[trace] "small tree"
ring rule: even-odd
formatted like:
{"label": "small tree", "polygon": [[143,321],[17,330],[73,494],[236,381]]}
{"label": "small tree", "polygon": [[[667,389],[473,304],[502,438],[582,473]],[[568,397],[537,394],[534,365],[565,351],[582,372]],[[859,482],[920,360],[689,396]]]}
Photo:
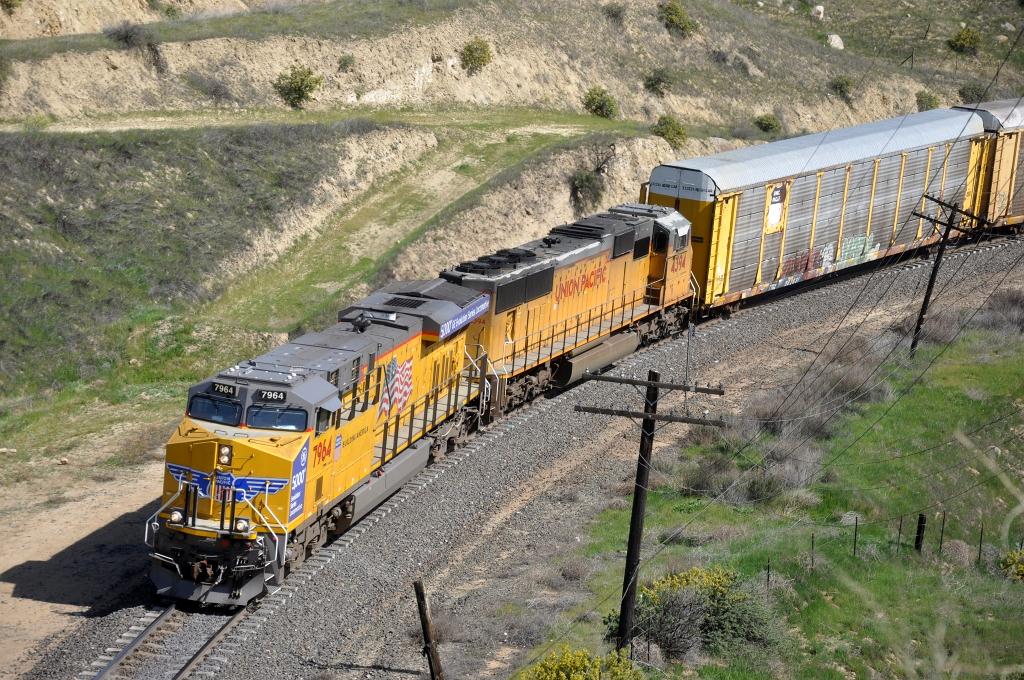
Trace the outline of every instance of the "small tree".
{"label": "small tree", "polygon": [[591,114],[610,119],[615,118],[618,114],[618,105],[616,101],[606,89],[602,87],[596,86],[589,89],[585,94],[583,98],[583,106]]}
{"label": "small tree", "polygon": [[480,37],[475,37],[463,46],[459,54],[462,67],[471,75],[475,75],[491,62],[493,58],[492,51],[489,44]]}
{"label": "small tree", "polygon": [[672,82],[672,78],[668,69],[658,67],[651,71],[644,79],[643,83],[646,90],[651,93],[657,96],[663,96],[671,90]]}
{"label": "small tree", "polygon": [[1010,550],[999,563],[1005,575],[1012,580],[1020,581],[1024,581],[1024,550]]}
{"label": "small tree", "polygon": [[355,55],[347,53],[340,56],[338,60],[338,71],[348,73],[354,68],[356,62]]}
{"label": "small tree", "polygon": [[977,30],[967,27],[960,30],[947,41],[948,48],[959,54],[976,55],[981,42],[981,35]]}
{"label": "small tree", "polygon": [[670,145],[674,149],[680,149],[684,144],[687,138],[687,133],[685,128],[679,119],[671,115],[662,115],[651,129],[652,134],[664,138]]}
{"label": "small tree", "polygon": [[782,130],[782,123],[776,115],[772,114],[764,114],[753,119],[754,125],[763,132],[772,135],[779,134]]}
{"label": "small tree", "polygon": [[829,81],[828,86],[830,90],[848,104],[852,104],[853,97],[854,83],[853,79],[848,76],[842,75],[833,78]]}
{"label": "small tree", "polygon": [[974,103],[978,103],[984,100],[987,94],[987,87],[980,83],[975,82],[965,84],[959,88],[958,92],[961,102],[967,104]]}
{"label": "small tree", "polygon": [[323,77],[316,74],[308,67],[295,63],[289,70],[282,72],[272,84],[273,88],[284,102],[293,109],[301,109],[304,104],[312,98],[312,94],[323,84]]}
{"label": "small tree", "polygon": [[668,0],[658,6],[658,18],[664,25],[669,32],[680,37],[685,38],[690,36],[698,30],[698,24],[693,20],[689,16],[678,0]]}
{"label": "small tree", "polygon": [[937,108],[942,104],[939,98],[936,94],[926,90],[922,90],[916,93],[916,102],[918,110],[921,112]]}

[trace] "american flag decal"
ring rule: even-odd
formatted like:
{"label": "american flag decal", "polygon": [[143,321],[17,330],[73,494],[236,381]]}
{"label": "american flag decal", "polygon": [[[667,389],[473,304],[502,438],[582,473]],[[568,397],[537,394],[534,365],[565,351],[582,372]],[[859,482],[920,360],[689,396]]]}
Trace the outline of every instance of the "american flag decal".
{"label": "american flag decal", "polygon": [[410,358],[400,365],[394,356],[385,368],[385,383],[380,399],[378,411],[378,418],[382,413],[385,417],[389,417],[392,409],[399,411],[405,406],[412,392],[413,387],[412,374],[412,362]]}

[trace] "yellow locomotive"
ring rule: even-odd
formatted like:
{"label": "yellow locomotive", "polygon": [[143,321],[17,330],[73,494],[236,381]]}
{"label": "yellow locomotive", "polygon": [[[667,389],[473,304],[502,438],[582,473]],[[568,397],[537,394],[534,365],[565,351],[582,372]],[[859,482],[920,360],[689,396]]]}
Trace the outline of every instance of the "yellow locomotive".
{"label": "yellow locomotive", "polygon": [[430,461],[454,447],[479,423],[486,423],[555,384],[565,385],[634,351],[637,346],[681,327],[691,294],[689,222],[670,208],[629,203],[557,228],[542,239],[461,264],[433,280],[393,283],[340,312],[336,326],[299,337],[257,358],[229,367],[189,389],[186,415],[167,445],[162,507],[147,522],[146,541],[152,548],[151,576],[159,594],[214,604],[244,604],[256,597],[335,533],[340,533],[397,490]]}
{"label": "yellow locomotive", "polygon": [[393,283],[339,313],[337,325],[296,339],[264,355],[226,369],[190,388],[186,415],[167,445],[162,507],[146,522],[146,541],[152,548],[152,578],[160,594],[211,603],[242,604],[257,596],[333,534],[342,532],[399,488],[429,462],[459,444],[473,428],[489,422],[553,386],[565,386],[682,327],[690,314],[736,304],[739,300],[933,243],[937,237],[913,212],[935,210],[923,197],[926,192],[1004,225],[1024,223],[1023,113],[1015,101],[934,111],[658,166],[642,189],[642,203],[626,204],[554,229],[544,238],[454,267],[433,280]]}

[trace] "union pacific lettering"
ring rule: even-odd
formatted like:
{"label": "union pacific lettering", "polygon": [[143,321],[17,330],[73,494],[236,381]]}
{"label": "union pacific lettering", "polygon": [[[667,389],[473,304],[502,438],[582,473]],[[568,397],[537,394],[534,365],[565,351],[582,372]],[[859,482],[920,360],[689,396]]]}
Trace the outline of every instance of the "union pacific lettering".
{"label": "union pacific lettering", "polygon": [[554,296],[556,304],[563,299],[573,297],[584,291],[600,286],[607,281],[607,261],[602,261],[585,264],[580,272],[572,271],[564,274],[554,288]]}

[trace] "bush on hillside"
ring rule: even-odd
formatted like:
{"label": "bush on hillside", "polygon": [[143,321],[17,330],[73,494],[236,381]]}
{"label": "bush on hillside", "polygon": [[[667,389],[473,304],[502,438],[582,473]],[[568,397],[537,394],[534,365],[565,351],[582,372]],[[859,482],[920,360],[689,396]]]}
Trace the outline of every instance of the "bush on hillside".
{"label": "bush on hillside", "polygon": [[591,114],[609,119],[614,118],[618,115],[619,108],[617,102],[607,90],[602,87],[596,86],[589,89],[585,94],[583,98],[583,106]]}
{"label": "bush on hillside", "polygon": [[22,5],[23,0],[0,0],[0,6],[8,15],[12,15],[15,9],[16,9]]}
{"label": "bush on hillside", "polygon": [[323,84],[323,77],[316,74],[308,67],[295,63],[290,69],[279,74],[272,85],[279,96],[287,105],[294,109],[301,109],[304,104],[311,99],[313,94]]}
{"label": "bush on hillside", "polygon": [[162,74],[166,72],[167,65],[160,51],[160,42],[156,35],[143,25],[123,22],[118,25],[104,29],[104,35],[124,49],[136,49],[146,54],[150,62],[157,71]]}
{"label": "bush on hillside", "polygon": [[218,102],[228,102],[234,100],[234,96],[225,82],[215,77],[195,71],[190,71],[185,76],[185,82],[191,87],[206,96]]}
{"label": "bush on hillside", "polygon": [[688,37],[698,30],[698,24],[693,20],[689,16],[678,0],[669,0],[658,5],[658,20],[661,21],[668,31],[674,35],[684,38]]}
{"label": "bush on hillside", "polygon": [[338,71],[346,73],[352,71],[356,62],[355,55],[347,53],[340,56],[338,60]]}
{"label": "bush on hillside", "polygon": [[989,330],[1013,334],[1024,333],[1024,291],[1014,290],[1001,290],[994,293],[986,304],[972,319],[972,325]]}
{"label": "bush on hillside", "polygon": [[168,4],[163,0],[148,0],[147,3],[152,10],[159,12],[167,18],[172,20],[181,18],[182,14],[180,9],[174,5]]}
{"label": "bush on hillside", "polygon": [[981,34],[973,28],[966,27],[961,29],[947,41],[948,48],[959,54],[976,55],[981,42]]}
{"label": "bush on hillside", "polygon": [[672,78],[668,69],[659,67],[652,70],[644,79],[643,84],[645,89],[649,92],[657,96],[663,96],[671,90],[672,84]]}
{"label": "bush on hillside", "polygon": [[612,2],[602,6],[601,10],[605,17],[609,20],[620,25],[624,22],[626,11],[626,7],[623,3],[617,2]]}
{"label": "bush on hillside", "polygon": [[851,104],[853,100],[853,91],[855,85],[853,79],[848,76],[840,75],[831,79],[828,84],[829,90],[841,98],[846,104]]}
{"label": "bush on hillside", "polygon": [[965,84],[958,89],[958,94],[962,103],[969,104],[980,103],[987,97],[987,85],[975,82]]}
{"label": "bush on hillside", "polygon": [[684,144],[687,138],[687,134],[686,129],[679,119],[671,115],[662,115],[651,129],[652,134],[661,137],[667,141],[673,149],[680,149]]}
{"label": "bush on hillside", "polygon": [[570,200],[575,210],[579,214],[585,213],[597,207],[601,201],[604,191],[604,182],[602,176],[593,171],[585,169],[581,169],[574,172],[569,178],[570,192]]}
{"label": "bush on hillside", "polygon": [[645,675],[635,668],[624,651],[610,653],[603,657],[596,656],[588,651],[580,649],[574,649],[565,646],[551,653],[538,663],[522,672],[519,677],[523,680],[644,680]]}
{"label": "bush on hillside", "polygon": [[939,98],[936,94],[926,90],[922,90],[917,92],[915,97],[917,106],[919,112],[935,109],[942,105]]}
{"label": "bush on hillside", "polygon": [[[636,608],[637,627],[648,632],[647,636],[671,657],[680,658],[699,645],[720,652],[738,644],[770,647],[778,642],[779,632],[769,608],[741,587],[736,572],[716,566],[691,568],[684,571],[671,573],[639,589]],[[619,617],[614,613],[605,617],[606,639],[615,639]]]}
{"label": "bush on hillside", "polygon": [[754,119],[754,125],[761,131],[770,135],[774,135],[780,133],[782,130],[782,123],[776,115],[772,114],[764,114]]}
{"label": "bush on hillside", "polygon": [[1000,567],[1005,575],[1012,580],[1020,581],[1024,581],[1024,550],[1011,550],[1004,556],[1000,562]]}
{"label": "bush on hillside", "polygon": [[6,81],[12,74],[13,69],[10,61],[6,58],[0,55],[0,94],[4,91]]}
{"label": "bush on hillside", "polygon": [[479,37],[475,37],[463,46],[459,53],[461,65],[470,75],[475,75],[491,62],[493,58],[491,47],[485,40]]}

